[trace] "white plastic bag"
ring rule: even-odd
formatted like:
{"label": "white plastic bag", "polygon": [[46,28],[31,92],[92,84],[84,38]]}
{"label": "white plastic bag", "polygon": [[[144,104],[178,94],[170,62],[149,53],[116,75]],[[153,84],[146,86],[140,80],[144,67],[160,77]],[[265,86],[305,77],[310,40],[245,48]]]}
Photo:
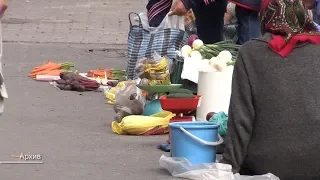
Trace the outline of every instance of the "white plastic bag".
{"label": "white plastic bag", "polygon": [[280,180],[279,178],[274,175],[270,173],[267,174],[258,176],[245,176],[238,174],[235,175],[235,179],[238,180]]}
{"label": "white plastic bag", "polygon": [[7,99],[8,97],[8,95],[4,81],[4,77],[2,71],[2,58],[3,50],[2,33],[2,25],[0,20],[0,116],[3,113],[4,109],[4,99]]}
{"label": "white plastic bag", "polygon": [[212,67],[204,60],[199,60],[201,61],[194,60],[189,57],[185,57],[182,71],[181,76],[182,79],[186,79],[195,83],[198,84],[199,74],[200,71],[205,72],[210,72],[214,71]]}
{"label": "white plastic bag", "polygon": [[129,82],[117,92],[116,91],[115,97],[114,110],[116,114],[114,119],[118,122],[119,122],[125,117],[129,115],[141,115],[143,112],[145,104],[145,99],[142,95],[142,91],[135,85],[139,82],[135,81],[131,81],[133,82]]}
{"label": "white plastic bag", "polygon": [[143,28],[146,30],[150,31],[150,33],[155,33],[160,30],[169,28],[174,29],[179,29],[185,31],[185,29],[184,16],[177,16],[175,15],[171,16],[167,15],[163,20],[158,27],[150,27],[149,25],[148,18],[146,13],[141,13],[139,14],[142,24]]}
{"label": "white plastic bag", "polygon": [[194,180],[230,180],[234,179],[234,176],[232,172],[232,167],[229,165],[219,163],[192,165],[187,159],[183,158],[173,158],[162,155],[159,161],[161,167],[165,168],[166,169],[170,172],[172,176],[180,178],[184,178]]}
{"label": "white plastic bag", "polygon": [[232,166],[220,163],[207,163],[196,165],[192,165],[187,159],[183,158],[176,158],[168,157],[161,155],[159,162],[160,166],[166,169],[170,172],[172,176],[180,178],[195,180],[281,180],[270,173],[265,175],[257,176],[243,176],[238,174],[234,175],[232,172]]}

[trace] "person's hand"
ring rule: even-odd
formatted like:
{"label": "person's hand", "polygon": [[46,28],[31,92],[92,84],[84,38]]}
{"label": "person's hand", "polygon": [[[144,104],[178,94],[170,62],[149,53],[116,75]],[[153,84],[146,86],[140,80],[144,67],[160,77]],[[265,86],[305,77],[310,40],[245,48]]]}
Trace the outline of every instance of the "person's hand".
{"label": "person's hand", "polygon": [[313,7],[313,0],[302,0],[303,2],[303,3],[307,9],[312,9]]}
{"label": "person's hand", "polygon": [[176,15],[180,16],[184,16],[188,11],[185,7],[181,0],[176,0],[176,1],[172,6],[170,11],[169,16]]}
{"label": "person's hand", "polygon": [[232,20],[233,16],[232,18],[232,13],[229,13],[231,12],[227,10],[227,11],[224,16],[224,25],[230,24]]}
{"label": "person's hand", "polygon": [[8,6],[7,4],[7,0],[0,0],[0,16],[1,18],[4,14],[4,13],[6,10]]}

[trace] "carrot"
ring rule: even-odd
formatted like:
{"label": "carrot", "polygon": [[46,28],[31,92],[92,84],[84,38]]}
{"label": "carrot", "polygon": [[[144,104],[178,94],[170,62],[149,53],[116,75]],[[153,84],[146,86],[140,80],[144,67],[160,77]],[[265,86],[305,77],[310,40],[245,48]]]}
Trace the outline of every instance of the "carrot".
{"label": "carrot", "polygon": [[43,65],[37,68],[38,69],[34,69],[30,72],[33,73],[35,73],[50,69],[52,70],[55,69],[59,69],[62,67],[60,66],[62,65],[53,63],[50,63]]}
{"label": "carrot", "polygon": [[60,74],[60,73],[64,72],[60,69],[56,69],[54,70],[49,70],[40,72],[32,76],[32,78],[34,78],[35,79],[37,75],[42,75],[55,76],[59,76]]}
{"label": "carrot", "polygon": [[46,68],[44,68],[40,70],[36,71],[33,71],[29,74],[33,75],[31,74],[36,74],[41,72],[44,71],[48,71],[60,69],[61,68],[55,65],[51,65],[53,66],[50,66]]}
{"label": "carrot", "polygon": [[110,75],[111,77],[111,71],[112,70],[99,68],[95,70],[89,70],[87,74],[88,77],[97,77],[104,78],[106,73],[108,78]]}

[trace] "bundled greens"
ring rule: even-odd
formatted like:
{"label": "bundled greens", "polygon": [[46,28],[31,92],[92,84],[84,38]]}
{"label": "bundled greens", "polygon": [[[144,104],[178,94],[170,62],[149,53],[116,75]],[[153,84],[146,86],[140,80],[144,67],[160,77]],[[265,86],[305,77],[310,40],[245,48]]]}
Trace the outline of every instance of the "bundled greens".
{"label": "bundled greens", "polygon": [[[235,61],[237,57],[238,53],[239,50],[241,46],[239,45],[233,44],[233,41],[229,40],[225,41],[223,41],[216,43],[212,44],[208,44],[201,46],[201,47],[198,51],[200,52],[204,59],[211,59],[212,57],[216,57],[218,56],[220,52],[227,50],[228,51],[232,54],[232,61]],[[231,63],[230,65],[232,65]]]}

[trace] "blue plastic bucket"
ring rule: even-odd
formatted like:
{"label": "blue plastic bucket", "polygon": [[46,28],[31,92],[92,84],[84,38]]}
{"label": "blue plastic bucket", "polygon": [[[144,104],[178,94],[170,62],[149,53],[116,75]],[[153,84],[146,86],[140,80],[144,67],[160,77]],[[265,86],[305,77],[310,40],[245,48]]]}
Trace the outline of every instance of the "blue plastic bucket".
{"label": "blue plastic bucket", "polygon": [[218,129],[219,125],[211,122],[176,122],[168,124],[170,128],[171,156],[174,157],[180,157],[185,158],[189,160],[191,164],[211,163],[216,162],[216,146],[220,145],[224,141],[218,134]]}

